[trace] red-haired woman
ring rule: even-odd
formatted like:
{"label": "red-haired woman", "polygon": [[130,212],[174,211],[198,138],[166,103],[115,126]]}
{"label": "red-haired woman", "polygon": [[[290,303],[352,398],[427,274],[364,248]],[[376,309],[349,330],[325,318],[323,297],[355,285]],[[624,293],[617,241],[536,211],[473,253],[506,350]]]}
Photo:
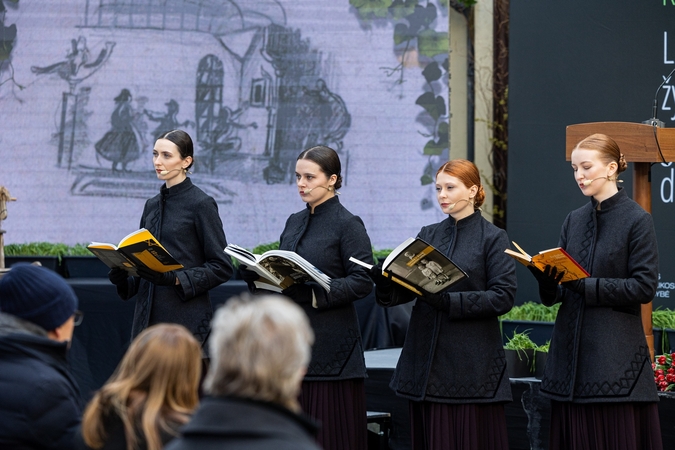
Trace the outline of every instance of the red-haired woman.
{"label": "red-haired woman", "polygon": [[[467,273],[468,277],[438,294],[428,294],[418,297],[413,309],[403,349],[390,385],[399,397],[410,399],[412,446],[414,450],[452,450],[456,449],[489,450],[509,449],[504,404],[512,399],[498,317],[512,309],[516,290],[515,261],[503,252],[509,245],[507,234],[483,218],[479,209],[485,195],[476,166],[468,160],[452,160],[440,167],[436,175],[437,199],[442,211],[449,216],[439,223],[423,227],[418,236],[448,256]],[[385,307],[412,301],[416,298],[411,291],[392,283],[381,275],[381,267],[375,266],[370,273],[377,286],[377,301]]]}
{"label": "red-haired woman", "polygon": [[550,305],[560,303],[540,392],[552,400],[550,449],[645,450],[663,449],[657,404],[658,399],[652,371],[649,351],[642,326],[641,305],[652,300],[658,284],[658,249],[652,217],[617,186],[617,175],[626,169],[627,164],[616,142],[606,135],[594,134],[577,144],[571,155],[571,164],[575,180],[583,195],[591,199],[585,205],[569,213],[563,224],[559,244],[592,276],[558,285],[561,275],[549,268],[544,272],[532,271],[539,283],[539,293],[543,304]]}

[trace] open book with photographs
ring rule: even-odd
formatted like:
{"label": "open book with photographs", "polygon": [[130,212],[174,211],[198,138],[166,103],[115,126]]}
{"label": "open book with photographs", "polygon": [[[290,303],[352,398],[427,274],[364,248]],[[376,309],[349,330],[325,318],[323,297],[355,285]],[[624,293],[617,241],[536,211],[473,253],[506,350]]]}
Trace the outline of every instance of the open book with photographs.
{"label": "open book with photographs", "polygon": [[[409,238],[391,252],[382,265],[382,273],[393,281],[405,287],[418,295],[423,295],[423,292],[437,293],[449,287],[468,276],[465,272],[446,256],[438,250],[420,238]],[[352,257],[350,260],[370,270],[371,265]]]}
{"label": "open book with photographs", "polygon": [[566,282],[585,278],[591,275],[563,249],[559,247],[541,251],[537,255],[531,256],[524,251],[517,243],[512,242],[518,251],[510,249],[505,249],[505,253],[512,257],[517,261],[526,266],[534,267],[543,272],[547,265],[555,267],[558,273],[564,272],[565,273],[560,282]]}
{"label": "open book with photographs", "polygon": [[296,253],[291,251],[279,250],[269,250],[260,255],[255,254],[244,248],[234,244],[228,244],[224,251],[237,260],[248,269],[258,274],[260,278],[254,282],[257,288],[280,292],[296,283],[303,283],[309,281],[316,281],[325,291],[330,292],[330,278],[320,270]]}

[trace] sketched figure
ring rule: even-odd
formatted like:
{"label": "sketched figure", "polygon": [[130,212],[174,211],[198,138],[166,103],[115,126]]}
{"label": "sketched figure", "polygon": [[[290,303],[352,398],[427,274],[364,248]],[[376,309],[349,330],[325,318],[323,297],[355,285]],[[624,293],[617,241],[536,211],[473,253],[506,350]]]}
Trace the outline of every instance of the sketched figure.
{"label": "sketched figure", "polygon": [[82,81],[90,76],[103,66],[111,55],[115,44],[114,42],[106,42],[105,48],[101,50],[95,61],[90,62],[90,52],[87,46],[85,37],[81,36],[77,40],[71,39],[71,47],[66,56],[66,60],[44,67],[31,66],[31,71],[38,75],[55,73],[68,82],[71,93],[75,93],[76,86]]}
{"label": "sketched figure", "polygon": [[215,170],[217,158],[225,154],[238,152],[242,144],[241,138],[237,136],[237,131],[251,127],[257,129],[258,123],[254,122],[247,124],[243,124],[238,121],[248,107],[248,103],[244,103],[242,107],[234,111],[230,108],[226,106],[221,106],[219,112],[215,127],[211,135],[210,142],[207,146],[210,155],[208,164],[211,174]]}
{"label": "sketched figure", "polygon": [[195,123],[189,120],[182,122],[178,122],[177,117],[176,117],[179,111],[179,105],[177,101],[172,99],[164,105],[168,107],[166,112],[155,112],[144,109],[143,112],[151,121],[160,122],[153,132],[154,141],[155,141],[166,132],[186,127],[194,127]]}
{"label": "sketched figure", "polygon": [[336,150],[339,151],[343,148],[343,139],[351,125],[351,117],[343,100],[340,96],[330,91],[323,79],[316,80],[316,88],[312,90],[303,87],[303,93],[308,99],[303,112],[309,119],[309,127],[303,148],[307,148],[313,145],[322,144],[328,145],[332,143],[337,147]]}
{"label": "sketched figure", "polygon": [[111,123],[112,127],[95,145],[97,156],[99,155],[105,159],[112,162],[112,170],[117,171],[118,164],[122,163],[122,170],[127,172],[127,164],[139,158],[140,154],[140,150],[139,141],[133,123],[135,118],[133,108],[131,104],[132,96],[128,89],[122,89],[119,95],[114,99],[116,106],[111,116]]}
{"label": "sketched figure", "polygon": [[234,111],[226,106],[221,106],[217,123],[216,128],[213,133],[214,147],[220,150],[228,150],[238,151],[241,146],[241,138],[236,136],[235,130],[251,127],[257,130],[257,123],[253,122],[249,124],[242,124],[238,122],[239,118],[248,107],[246,103],[242,107]]}

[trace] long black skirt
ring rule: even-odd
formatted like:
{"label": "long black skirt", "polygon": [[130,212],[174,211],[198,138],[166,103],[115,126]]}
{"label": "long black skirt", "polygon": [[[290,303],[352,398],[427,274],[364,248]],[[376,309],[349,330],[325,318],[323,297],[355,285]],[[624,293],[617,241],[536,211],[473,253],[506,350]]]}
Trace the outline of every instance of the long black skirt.
{"label": "long black skirt", "polygon": [[663,450],[657,403],[604,403],[578,404],[567,402],[551,401],[551,422],[549,450]]}
{"label": "long black skirt", "polygon": [[505,450],[509,448],[504,404],[451,404],[427,402],[418,402],[410,401],[410,408],[412,444],[412,450]]}
{"label": "long black skirt", "polygon": [[324,450],[367,450],[367,419],[365,395],[365,386],[363,378],[335,381],[303,381],[299,400],[302,408],[305,413],[320,423],[320,429],[316,440]]}

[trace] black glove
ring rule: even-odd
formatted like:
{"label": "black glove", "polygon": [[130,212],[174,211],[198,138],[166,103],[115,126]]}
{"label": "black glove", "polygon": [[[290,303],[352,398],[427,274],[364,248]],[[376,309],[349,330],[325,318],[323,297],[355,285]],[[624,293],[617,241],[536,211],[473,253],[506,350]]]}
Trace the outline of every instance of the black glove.
{"label": "black glove", "polygon": [[391,279],[382,274],[382,264],[377,264],[367,271],[368,275],[371,279],[376,285],[378,290],[382,292],[391,292],[392,288],[392,283]]}
{"label": "black glove", "polygon": [[176,275],[175,271],[171,271],[163,273],[154,271],[143,266],[139,266],[136,271],[140,277],[156,285],[165,286],[172,286],[176,284]]}
{"label": "black glove", "polygon": [[543,272],[537,268],[532,266],[528,266],[529,271],[533,274],[539,285],[539,291],[541,299],[551,299],[556,297],[558,285],[565,274],[565,271],[558,272],[555,266],[546,265]]}
{"label": "black glove", "polygon": [[580,294],[584,294],[585,292],[585,284],[583,279],[576,279],[578,280],[573,280],[562,283],[562,286],[572,291]]}
{"label": "black glove", "polygon": [[114,285],[118,286],[122,285],[126,285],[129,274],[126,270],[119,268],[112,268],[108,273],[108,278]]}
{"label": "black glove", "polygon": [[247,269],[246,266],[240,266],[238,270],[238,274],[240,279],[244,280],[249,285],[260,278],[260,275],[253,271]]}
{"label": "black glove", "polygon": [[450,308],[449,301],[446,300],[446,296],[443,294],[425,292],[424,292],[423,296],[419,297],[419,299],[440,311],[449,311]]}
{"label": "black glove", "polygon": [[306,283],[295,283],[290,286],[282,291],[282,294],[292,299],[300,304],[304,303],[308,303],[312,302],[313,296],[313,286],[319,287],[317,283],[308,282]]}

